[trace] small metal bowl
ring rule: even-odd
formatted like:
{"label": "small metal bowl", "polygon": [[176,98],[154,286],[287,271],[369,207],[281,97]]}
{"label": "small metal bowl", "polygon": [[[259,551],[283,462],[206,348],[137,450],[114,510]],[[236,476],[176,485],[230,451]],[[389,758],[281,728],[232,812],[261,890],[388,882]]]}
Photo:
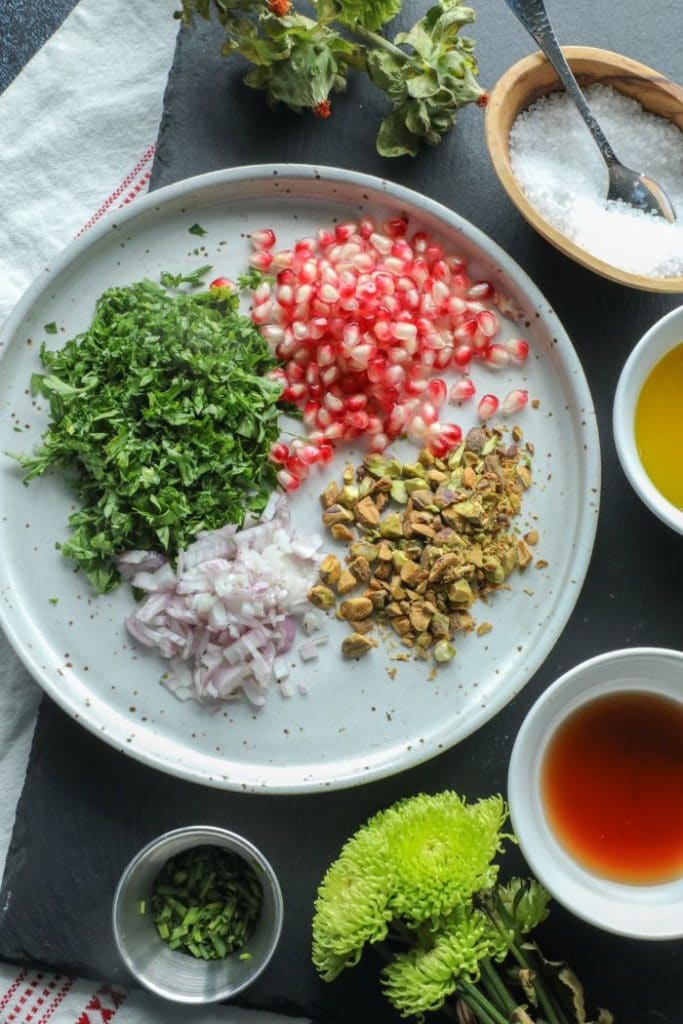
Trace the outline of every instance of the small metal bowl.
{"label": "small metal bowl", "polygon": [[[243,837],[224,829],[208,826],[190,826],[166,833],[153,840],[134,857],[121,876],[114,897],[112,919],[115,940],[122,959],[133,976],[147,989],[162,998],[185,1004],[211,1004],[232,998],[256,980],[269,963],[280,937],[283,920],[283,898],[277,878],[270,864],[258,849]],[[260,917],[248,945],[250,959],[241,961],[236,954],[222,960],[204,961],[169,949],[157,933],[150,914],[140,915],[139,908],[142,900],[149,906],[154,880],[169,859],[187,849],[207,845],[220,847],[239,855],[257,872],[263,891],[263,903]]]}

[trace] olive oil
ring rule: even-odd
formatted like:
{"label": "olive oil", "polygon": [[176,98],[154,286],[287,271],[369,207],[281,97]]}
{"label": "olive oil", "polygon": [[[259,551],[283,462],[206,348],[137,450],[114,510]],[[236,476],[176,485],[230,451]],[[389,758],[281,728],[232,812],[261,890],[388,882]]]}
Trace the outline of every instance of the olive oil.
{"label": "olive oil", "polygon": [[653,884],[683,877],[683,702],[639,691],[627,691],[596,698],[569,715],[550,739],[541,767],[541,793],[549,824],[559,841],[579,863],[595,874],[629,884]]}
{"label": "olive oil", "polygon": [[637,403],[635,419],[635,439],[642,464],[652,482],[665,499],[679,509],[683,510],[683,342],[673,349],[656,364],[645,381]]}

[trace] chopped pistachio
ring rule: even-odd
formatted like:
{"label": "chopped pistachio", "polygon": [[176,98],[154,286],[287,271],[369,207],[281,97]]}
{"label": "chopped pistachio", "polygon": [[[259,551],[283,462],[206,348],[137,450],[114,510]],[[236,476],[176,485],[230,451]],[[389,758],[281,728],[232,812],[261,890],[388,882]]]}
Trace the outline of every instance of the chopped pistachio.
{"label": "chopped pistachio", "polygon": [[331,481],[325,488],[320,499],[324,509],[329,509],[329,507],[336,504],[340,493],[340,489],[336,481]]}
{"label": "chopped pistachio", "polygon": [[350,621],[367,618],[371,613],[373,609],[373,604],[367,597],[356,597],[347,599],[341,603],[340,610],[342,617]]}
{"label": "chopped pistachio", "polygon": [[493,627],[491,623],[486,621],[479,624],[476,631],[479,637],[483,636],[487,634],[491,631]]}
{"label": "chopped pistachio", "polygon": [[341,571],[341,564],[338,558],[332,554],[328,554],[323,560],[320,566],[319,573],[320,579],[324,584],[334,586],[338,581]]}
{"label": "chopped pistachio", "polygon": [[355,538],[353,533],[346,524],[339,523],[332,525],[330,532],[335,540],[347,542],[352,542]]}
{"label": "chopped pistachio", "polygon": [[362,556],[358,556],[357,558],[351,560],[348,564],[348,569],[360,583],[369,581],[371,574],[370,564],[367,559]]}
{"label": "chopped pistachio", "polygon": [[360,497],[360,491],[358,487],[354,485],[347,484],[342,489],[339,495],[338,502],[345,507],[351,509],[356,505]]}
{"label": "chopped pistachio", "polygon": [[393,513],[384,518],[379,525],[379,532],[382,537],[388,539],[397,539],[403,537],[403,528],[399,514]]}
{"label": "chopped pistachio", "polygon": [[441,664],[449,663],[456,655],[456,649],[450,641],[443,639],[438,642],[434,647],[433,654],[434,660]]}
{"label": "chopped pistachio", "polygon": [[365,655],[371,650],[374,645],[367,637],[357,632],[354,632],[344,638],[341,646],[342,654],[347,657],[357,657]]}
{"label": "chopped pistachio", "polygon": [[309,590],[307,595],[310,602],[320,609],[326,610],[334,607],[336,600],[334,593],[327,586],[321,585],[316,585]]}
{"label": "chopped pistachio", "polygon": [[390,494],[392,499],[398,504],[406,504],[408,500],[408,493],[404,481],[397,479],[393,481]]}
{"label": "chopped pistachio", "polygon": [[378,509],[372,498],[368,495],[357,503],[355,507],[355,518],[363,525],[369,527],[374,527],[378,525],[380,521],[380,514]]}
{"label": "chopped pistachio", "polygon": [[357,585],[358,581],[351,571],[347,569],[343,569],[336,584],[336,587],[338,594],[342,595],[349,592]]}

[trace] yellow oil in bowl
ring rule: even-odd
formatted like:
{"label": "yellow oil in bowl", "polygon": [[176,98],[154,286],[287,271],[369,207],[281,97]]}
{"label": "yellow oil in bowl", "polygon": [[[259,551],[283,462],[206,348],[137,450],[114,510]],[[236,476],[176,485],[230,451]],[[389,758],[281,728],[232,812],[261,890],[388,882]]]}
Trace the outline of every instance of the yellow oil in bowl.
{"label": "yellow oil in bowl", "polygon": [[683,510],[683,342],[668,353],[656,364],[645,381],[637,402],[635,418],[635,439],[641,462],[650,479],[661,495],[678,509]]}

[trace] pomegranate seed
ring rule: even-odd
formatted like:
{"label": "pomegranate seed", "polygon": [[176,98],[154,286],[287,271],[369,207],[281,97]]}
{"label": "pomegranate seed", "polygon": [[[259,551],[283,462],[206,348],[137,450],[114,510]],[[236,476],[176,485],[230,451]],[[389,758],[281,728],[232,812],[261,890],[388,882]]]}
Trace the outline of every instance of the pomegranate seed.
{"label": "pomegranate seed", "polygon": [[396,238],[405,236],[407,229],[407,221],[401,217],[395,217],[389,219],[383,223],[382,228],[385,234],[393,238]]}
{"label": "pomegranate seed", "polygon": [[493,394],[486,394],[481,399],[478,405],[477,410],[478,416],[482,421],[486,421],[495,414],[499,406],[499,401]]}
{"label": "pomegranate seed", "polygon": [[427,385],[427,390],[431,401],[437,410],[445,403],[447,396],[447,386],[444,380],[437,378],[433,378]]}
{"label": "pomegranate seed", "polygon": [[451,268],[445,260],[441,259],[437,259],[432,266],[432,275],[436,280],[449,283],[451,275]]}
{"label": "pomegranate seed", "polygon": [[305,378],[309,386],[317,384],[320,379],[320,366],[314,362],[309,362],[305,372]]}
{"label": "pomegranate seed", "polygon": [[529,344],[523,339],[514,338],[505,342],[505,347],[514,363],[521,365],[527,359],[529,352]]}
{"label": "pomegranate seed", "polygon": [[235,289],[235,284],[231,279],[222,276],[214,279],[209,285],[209,289],[213,290],[225,288],[233,290]]}
{"label": "pomegranate seed", "polygon": [[494,294],[493,286],[487,282],[478,282],[470,287],[468,291],[468,297],[475,299],[490,299]]}
{"label": "pomegranate seed", "polygon": [[409,435],[415,438],[422,438],[427,432],[428,426],[423,417],[419,415],[414,415],[408,423],[408,431]]}
{"label": "pomegranate seed", "polygon": [[370,436],[369,447],[370,451],[375,452],[381,452],[389,445],[389,438],[387,434],[382,431]]}
{"label": "pomegranate seed", "polygon": [[470,378],[464,378],[454,384],[450,392],[450,398],[452,402],[459,403],[466,401],[473,397],[476,392],[475,386],[473,382]]}
{"label": "pomegranate seed", "polygon": [[437,458],[443,458],[448,452],[451,446],[449,444],[445,439],[439,436],[429,437],[427,444],[428,451]]}
{"label": "pomegranate seed", "polygon": [[501,405],[501,412],[505,415],[514,415],[527,405],[528,399],[528,391],[516,389],[509,392],[505,397]]}
{"label": "pomegranate seed", "polygon": [[325,429],[324,433],[326,440],[337,440],[343,437],[344,429],[340,422],[333,422]]}
{"label": "pomegranate seed", "polygon": [[488,346],[485,352],[484,359],[487,364],[494,368],[504,368],[509,364],[510,358],[509,354],[506,348],[502,345],[494,343]]}
{"label": "pomegranate seed", "polygon": [[476,318],[478,330],[481,334],[488,338],[492,338],[498,333],[499,327],[499,322],[496,315],[490,311],[486,310],[477,313]]}
{"label": "pomegranate seed", "polygon": [[392,239],[377,232],[373,232],[369,239],[370,245],[383,255],[387,255],[391,251],[392,243]]}
{"label": "pomegranate seed", "polygon": [[299,457],[305,466],[310,466],[316,463],[320,460],[320,450],[319,446],[311,444],[303,444],[298,453]]}
{"label": "pomegranate seed", "polygon": [[251,315],[252,320],[255,324],[260,326],[266,324],[271,318],[273,310],[273,303],[269,300],[254,306]]}
{"label": "pomegranate seed", "polygon": [[280,442],[274,442],[270,449],[269,456],[271,461],[277,464],[284,464],[290,455],[289,447],[285,444]]}
{"label": "pomegranate seed", "polygon": [[319,460],[324,464],[328,464],[333,457],[334,453],[334,449],[329,445],[324,443],[319,445]]}
{"label": "pomegranate seed", "polygon": [[294,249],[294,254],[300,254],[309,255],[314,253],[316,246],[316,240],[310,237],[306,237],[298,240],[295,244]]}
{"label": "pomegranate seed", "polygon": [[324,429],[330,426],[333,421],[332,413],[328,409],[323,407],[318,409],[315,422],[317,427]]}
{"label": "pomegranate seed", "polygon": [[317,419],[320,409],[319,404],[315,401],[308,401],[304,407],[302,414],[303,424],[309,429],[313,427],[317,424]]}
{"label": "pomegranate seed", "polygon": [[326,229],[322,228],[318,231],[317,237],[319,248],[326,249],[333,245],[336,241],[334,233]]}
{"label": "pomegranate seed", "polygon": [[338,366],[334,365],[327,367],[321,371],[321,383],[327,387],[329,387],[339,379],[340,375],[340,370]]}
{"label": "pomegranate seed", "polygon": [[250,238],[252,245],[258,249],[267,249],[271,248],[275,245],[276,239],[274,231],[268,227],[263,229],[259,229],[251,233]]}
{"label": "pomegranate seed", "polygon": [[331,414],[336,414],[344,411],[344,404],[342,400],[329,390],[325,395],[323,401],[325,406]]}
{"label": "pomegranate seed", "polygon": [[269,345],[276,345],[283,341],[284,337],[284,330],[281,326],[274,324],[267,324],[262,328],[261,333],[264,338]]}
{"label": "pomegranate seed", "polygon": [[367,431],[370,420],[370,418],[366,412],[362,411],[348,413],[345,418],[345,423],[355,431],[360,432]]}
{"label": "pomegranate seed", "polygon": [[455,347],[453,355],[453,363],[459,368],[465,368],[470,362],[473,355],[473,350],[470,344],[461,344]]}
{"label": "pomegranate seed", "polygon": [[438,418],[438,409],[430,402],[425,402],[422,407],[421,412],[421,417],[427,426],[431,426],[437,422]]}
{"label": "pomegranate seed", "polygon": [[416,231],[412,237],[411,242],[412,247],[414,248],[416,252],[424,253],[429,245],[429,239],[425,232],[421,231]]}
{"label": "pomegranate seed", "polygon": [[355,234],[357,227],[356,223],[345,223],[336,225],[334,230],[336,240],[341,243],[347,241],[351,236]]}
{"label": "pomegranate seed", "polygon": [[270,267],[273,261],[273,254],[268,250],[258,250],[249,255],[248,261],[251,266],[258,270],[265,271]]}
{"label": "pomegranate seed", "polygon": [[459,425],[451,423],[440,424],[439,432],[439,436],[447,443],[450,448],[460,443],[462,436],[462,431]]}
{"label": "pomegranate seed", "polygon": [[458,325],[454,331],[454,338],[460,341],[469,341],[474,337],[477,332],[477,322],[475,318],[468,318]]}
{"label": "pomegranate seed", "polygon": [[349,411],[358,411],[364,409],[368,403],[368,396],[364,394],[358,393],[352,395],[346,399],[346,406]]}
{"label": "pomegranate seed", "polygon": [[282,469],[277,474],[277,481],[284,490],[289,493],[296,491],[300,485],[300,480],[286,469]]}

